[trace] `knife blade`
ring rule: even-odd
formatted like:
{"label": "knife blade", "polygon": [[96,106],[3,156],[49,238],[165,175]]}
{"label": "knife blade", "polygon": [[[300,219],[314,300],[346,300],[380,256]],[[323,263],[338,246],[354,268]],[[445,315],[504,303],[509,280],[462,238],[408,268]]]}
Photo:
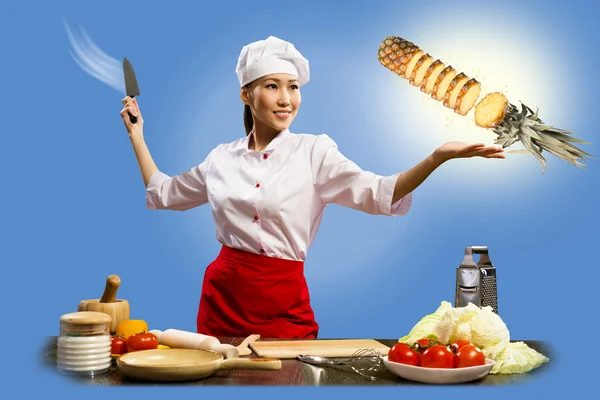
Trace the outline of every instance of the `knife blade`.
{"label": "knife blade", "polygon": [[[126,92],[127,96],[133,97],[140,95],[138,84],[133,68],[129,60],[125,57],[123,61],[123,70],[125,82]],[[130,122],[134,124],[137,123],[138,118],[130,114],[129,113]]]}

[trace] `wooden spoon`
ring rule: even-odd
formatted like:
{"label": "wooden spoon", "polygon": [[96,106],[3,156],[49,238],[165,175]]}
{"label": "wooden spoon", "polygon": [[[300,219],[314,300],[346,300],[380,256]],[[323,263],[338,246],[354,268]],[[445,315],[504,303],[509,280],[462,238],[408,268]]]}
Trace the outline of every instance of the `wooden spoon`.
{"label": "wooden spoon", "polygon": [[111,303],[115,302],[116,298],[117,291],[120,285],[120,278],[116,275],[110,275],[107,279],[105,289],[103,294],[99,302],[102,303]]}

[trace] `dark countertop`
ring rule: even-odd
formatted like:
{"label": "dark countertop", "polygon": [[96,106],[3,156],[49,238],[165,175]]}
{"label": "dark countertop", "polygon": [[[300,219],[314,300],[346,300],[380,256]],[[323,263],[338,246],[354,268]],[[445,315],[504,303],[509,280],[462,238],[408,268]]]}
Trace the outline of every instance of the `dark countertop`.
{"label": "dark countertop", "polygon": [[[421,383],[409,381],[394,375],[386,369],[378,373],[375,380],[364,377],[344,366],[325,366],[321,367],[308,364],[292,359],[282,359],[282,369],[277,371],[243,370],[218,371],[212,376],[194,381],[170,383],[137,381],[121,374],[114,360],[109,371],[103,374],[93,377],[69,376],[67,377],[82,384],[101,385],[146,385],[254,385],[288,385],[424,385]],[[550,358],[549,362],[526,374],[502,375],[489,375],[480,380],[467,383],[461,385],[505,385],[525,382],[534,379],[550,368],[554,360],[549,348],[544,342],[523,340],[527,345]],[[42,364],[56,371],[56,337],[48,337],[43,346]],[[237,346],[242,342],[243,338],[218,338],[221,342]],[[375,339],[390,347],[397,343],[397,339]]]}

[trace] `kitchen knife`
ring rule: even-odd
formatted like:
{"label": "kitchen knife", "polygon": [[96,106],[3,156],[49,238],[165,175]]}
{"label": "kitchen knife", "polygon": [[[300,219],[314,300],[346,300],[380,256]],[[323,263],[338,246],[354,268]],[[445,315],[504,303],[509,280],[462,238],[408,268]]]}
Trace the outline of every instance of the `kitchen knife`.
{"label": "kitchen knife", "polygon": [[[132,66],[128,59],[125,57],[123,61],[123,70],[125,82],[126,91],[126,95],[133,98],[138,95],[140,95],[140,93],[136,77]],[[129,113],[130,122],[134,124],[137,123],[138,117],[134,116]]]}

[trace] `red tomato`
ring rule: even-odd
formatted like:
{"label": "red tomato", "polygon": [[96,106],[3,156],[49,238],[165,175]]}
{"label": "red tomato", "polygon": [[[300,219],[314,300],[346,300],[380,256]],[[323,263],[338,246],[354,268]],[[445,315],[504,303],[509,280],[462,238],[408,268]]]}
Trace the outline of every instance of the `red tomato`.
{"label": "red tomato", "polygon": [[419,366],[420,357],[419,353],[411,348],[408,344],[404,343],[396,343],[390,350],[388,354],[388,360],[394,362],[416,366]]}
{"label": "red tomato", "polygon": [[462,339],[458,339],[452,343],[450,347],[453,352],[455,353],[462,347],[466,345],[471,345],[471,344],[468,340]]}
{"label": "red tomato", "polygon": [[112,337],[111,340],[111,354],[123,354],[127,352],[126,342],[125,339],[118,337]]}
{"label": "red tomato", "polygon": [[471,344],[460,347],[456,353],[455,360],[455,368],[460,368],[474,366],[485,365],[485,356],[481,349]]}
{"label": "red tomato", "polygon": [[138,333],[130,336],[127,340],[127,347],[128,351],[132,351],[152,349],[156,349],[158,346],[158,341],[157,337],[153,334],[149,333]]}
{"label": "red tomato", "polygon": [[422,338],[424,339],[420,339],[416,342],[416,346],[419,351],[422,351],[427,348],[436,345],[440,343],[437,340],[428,338]]}
{"label": "red tomato", "polygon": [[430,368],[454,368],[454,355],[448,346],[440,345],[439,344],[428,348],[421,353],[421,362],[420,366]]}

